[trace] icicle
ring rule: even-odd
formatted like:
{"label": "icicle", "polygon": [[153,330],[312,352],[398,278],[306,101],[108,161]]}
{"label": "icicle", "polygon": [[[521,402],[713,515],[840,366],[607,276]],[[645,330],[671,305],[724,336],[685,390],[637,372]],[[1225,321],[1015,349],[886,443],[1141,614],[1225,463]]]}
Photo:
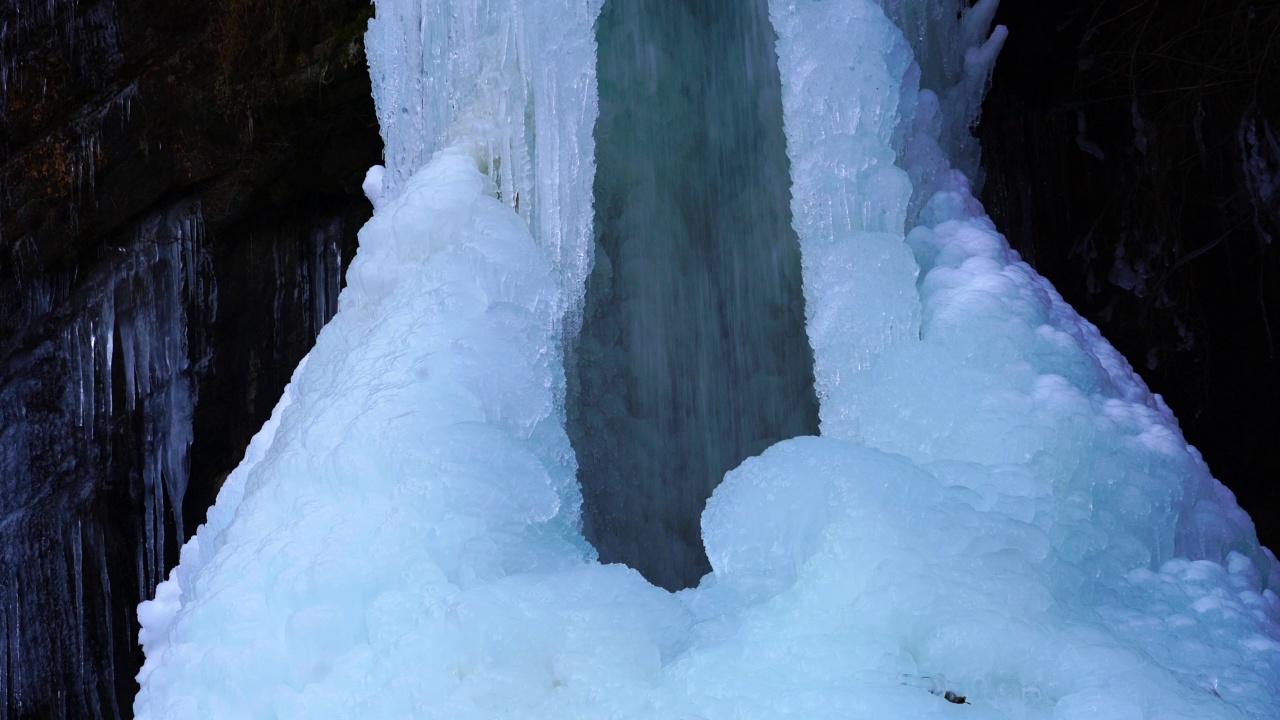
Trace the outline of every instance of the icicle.
{"label": "icicle", "polygon": [[87,677],[91,676],[85,665],[87,650],[86,628],[85,624],[86,618],[84,601],[82,527],[81,523],[78,519],[70,533],[71,537],[70,543],[72,553],[70,570],[72,577],[75,614],[76,655],[79,661],[79,677]]}
{"label": "icicle", "polygon": [[114,351],[115,318],[114,287],[111,292],[106,293],[103,298],[103,306],[100,321],[100,331],[102,336],[103,356],[102,374],[105,410],[105,416],[109,422],[114,410],[113,403],[112,366]]}
{"label": "icicle", "polygon": [[80,353],[81,386],[83,394],[82,421],[86,431],[86,439],[91,442],[94,437],[94,428],[96,417],[95,368],[96,348],[92,315],[91,316],[77,323],[77,348]]}
{"label": "icicle", "polygon": [[[13,596],[14,590],[7,583],[0,587],[0,636],[4,642],[4,647],[0,649],[0,696],[8,698],[13,696],[13,687],[10,682],[11,669],[10,654],[18,646],[16,634],[12,630],[13,618],[10,610],[16,607],[16,600]],[[0,703],[0,720],[8,720],[8,702]]]}
{"label": "icicle", "polygon": [[275,290],[273,294],[272,313],[272,326],[274,334],[272,347],[277,349],[280,345],[279,332],[280,334],[284,288],[283,283],[283,263],[280,248],[281,243],[273,241],[272,246],[273,278],[275,282]]}
{"label": "icicle", "polygon": [[111,708],[112,715],[119,720],[118,709],[119,705],[114,674],[115,663],[115,648],[112,618],[112,594],[106,554],[106,541],[104,533],[100,527],[95,526],[92,546],[97,550],[97,567],[102,596],[103,625],[106,630],[106,644],[108,659],[104,664],[106,676],[102,679],[107,690],[106,705]]}
{"label": "icicle", "polygon": [[[155,490],[160,484],[157,477],[158,473],[153,457],[148,457],[144,462],[143,472],[144,492],[144,545],[140,554],[142,558],[142,571],[139,575],[139,592],[142,597],[149,597],[153,592],[163,568],[163,559],[157,556],[156,550],[161,544],[160,540],[163,535],[163,498],[157,496]],[[150,444],[154,439],[151,433],[144,431],[144,441]]]}
{"label": "icicle", "polygon": [[341,287],[341,242],[343,227],[342,219],[334,219],[321,228],[313,228],[308,269],[306,274],[300,274],[300,288],[306,283],[311,295],[307,304],[311,310],[312,332],[317,333],[326,324],[336,311],[338,295]]}
{"label": "icicle", "polygon": [[76,390],[76,403],[73,412],[77,427],[83,427],[85,415],[85,392],[83,380],[84,374],[81,367],[81,356],[78,345],[78,337],[74,323],[65,333],[65,345],[67,346],[72,365],[72,372]]}
{"label": "icicle", "polygon": [[[592,118],[596,115],[595,42],[589,30],[602,4],[599,0],[579,4],[566,13],[554,3],[448,1],[435,3],[382,4],[369,27],[366,45],[386,160],[381,195],[388,202],[399,193],[406,180],[438,150],[458,142],[468,146],[500,197],[526,220],[540,246],[551,253],[567,294],[562,311],[565,333],[576,336],[586,279],[594,259],[590,196],[591,168],[580,161],[594,154]],[[402,72],[406,66],[421,72]]]}
{"label": "icicle", "polygon": [[[0,605],[0,630],[5,640],[5,647],[0,650],[0,693],[5,698],[12,697],[12,690],[9,680],[10,671],[9,660],[9,650],[17,645],[10,634],[9,599],[7,594]],[[8,702],[0,703],[0,720],[8,720]]]}

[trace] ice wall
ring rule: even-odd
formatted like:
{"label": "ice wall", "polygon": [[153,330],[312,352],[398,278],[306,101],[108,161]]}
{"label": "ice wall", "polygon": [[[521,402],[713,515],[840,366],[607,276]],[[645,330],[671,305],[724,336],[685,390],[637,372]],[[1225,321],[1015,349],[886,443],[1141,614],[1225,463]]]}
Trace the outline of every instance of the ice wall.
{"label": "ice wall", "polygon": [[[1047,283],[1013,254],[972,198],[967,177],[948,166],[946,128],[971,124],[977,103],[939,103],[939,96],[955,98],[982,86],[1004,35],[999,28],[980,46],[994,7],[981,2],[962,17],[958,33],[968,47],[951,87],[914,91],[920,71],[909,46],[894,28],[872,33],[867,26],[892,27],[871,3],[821,11],[806,5],[792,12],[777,11],[789,150],[793,158],[794,205],[804,258],[824,436],[844,437],[920,459],[952,458],[989,464],[1024,463],[1038,456],[1088,458],[1116,439],[1063,436],[1071,419],[1036,405],[1086,401],[1121,427],[1101,424],[1101,432],[1144,437],[1143,447],[1131,447],[1139,474],[1161,477],[1134,481],[1145,490],[1172,494],[1150,520],[1177,524],[1156,531],[1145,513],[1129,521],[1162,539],[1153,557],[1160,562],[1174,552],[1223,556],[1230,550],[1247,551],[1267,574],[1272,568],[1251,538],[1251,524],[1177,433],[1176,419],[1093,327],[1074,313]],[[816,23],[843,24],[872,47],[826,45],[806,29]],[[1047,397],[1019,405],[1012,398],[1043,391]],[[1151,471],[1167,461],[1177,469],[1167,474]],[[1060,397],[1043,385],[1068,387]],[[821,103],[829,111],[816,116],[810,108]],[[1170,457],[1143,457],[1144,448]],[[841,76],[849,73],[863,81],[851,84]]]}
{"label": "ice wall", "polygon": [[366,39],[375,103],[385,147],[386,169],[375,174],[367,185],[375,198],[396,196],[405,182],[439,150],[459,142],[472,148],[499,198],[527,221],[536,240],[551,252],[562,286],[568,289],[563,310],[571,334],[575,333],[585,277],[592,267],[590,187],[594,171],[593,128],[598,108],[592,27],[603,0],[591,0],[570,5],[509,0],[444,0],[437,2],[381,2]]}
{"label": "ice wall", "polygon": [[[810,446],[812,456],[851,464],[821,491],[856,498],[849,507],[863,525],[871,506],[889,505],[874,521],[880,532],[857,528],[855,544],[826,543],[831,563],[860,552],[882,577],[858,590],[864,605],[883,592],[884,627],[899,627],[894,640],[916,644],[915,660],[986,694],[1004,682],[1018,694],[993,703],[1005,713],[1035,716],[1264,717],[1276,710],[1277,616],[1275,557],[1257,545],[1250,522],[1183,439],[1171,414],[1104,339],[1008,248],[947,158],[965,153],[954,132],[972,123],[982,87],[1004,35],[1002,28],[985,37],[995,3],[982,2],[963,12],[948,41],[926,31],[907,40],[884,14],[907,15],[896,3],[776,3],[771,6],[779,44],[797,230],[800,235],[825,451]],[[880,460],[917,468],[917,481],[853,482],[870,448],[898,455]],[[1074,667],[1065,660],[1084,641],[1104,656]],[[777,475],[778,461],[767,456],[754,471]],[[910,540],[946,528],[945,535],[917,546]],[[1042,640],[1054,647],[1052,660],[1031,647]],[[915,91],[920,78],[945,84]],[[868,465],[867,477],[887,477]],[[1025,667],[1053,668],[1046,676]]]}
{"label": "ice wall", "polygon": [[[1182,439],[1171,416],[1114,351],[1002,242],[946,156],[965,152],[952,130],[966,127],[1002,34],[986,35],[992,4],[936,3],[923,35],[900,30],[917,16],[906,4],[779,0],[770,6],[778,44],[793,198],[823,435],[782,441],[728,474],[707,505],[701,532],[713,572],[695,589],[668,594],[621,565],[599,565],[577,528],[580,501],[563,420],[562,313],[580,297],[561,249],[509,194],[492,152],[527,105],[489,105],[495,121],[438,130],[455,141],[414,172],[370,187],[379,202],[332,320],[156,600],[139,608],[146,661],[135,706],[139,718],[922,718],[962,712],[971,718],[1269,718],[1280,708],[1280,616],[1275,559],[1255,544],[1249,522]],[[538,3],[540,11],[576,20],[548,24],[568,47],[590,48],[591,13],[565,3]],[[534,33],[518,7],[482,5],[499,39]],[[463,67],[500,65],[507,43],[474,41],[456,46]],[[380,17],[414,17],[418,3],[383,2]],[[400,27],[409,48],[433,35],[410,21]]]}

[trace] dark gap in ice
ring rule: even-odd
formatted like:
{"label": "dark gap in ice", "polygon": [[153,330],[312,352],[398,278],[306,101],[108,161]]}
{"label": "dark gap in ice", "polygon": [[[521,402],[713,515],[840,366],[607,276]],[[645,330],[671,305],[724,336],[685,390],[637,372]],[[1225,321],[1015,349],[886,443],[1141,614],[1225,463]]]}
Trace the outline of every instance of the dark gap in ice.
{"label": "dark gap in ice", "polygon": [[818,432],[817,403],[813,389],[812,354],[805,331],[798,241],[791,227],[789,166],[786,154],[774,37],[765,0],[619,0],[607,2],[598,25],[600,116],[595,132],[598,164],[595,185],[596,265],[588,281],[582,330],[569,364],[568,430],[576,451],[584,497],[584,531],[604,562],[624,562],[653,582],[672,590],[693,586],[710,569],[700,538],[700,512],[724,473],[781,439]]}

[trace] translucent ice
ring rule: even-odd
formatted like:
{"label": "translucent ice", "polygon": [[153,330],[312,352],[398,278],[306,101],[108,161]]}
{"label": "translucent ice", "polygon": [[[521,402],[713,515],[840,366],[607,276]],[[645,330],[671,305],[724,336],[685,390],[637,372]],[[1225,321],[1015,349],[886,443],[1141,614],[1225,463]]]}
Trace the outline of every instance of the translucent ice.
{"label": "translucent ice", "polygon": [[378,3],[366,40],[375,103],[385,147],[386,167],[382,195],[392,196],[437,151],[460,141],[474,147],[483,170],[492,180],[497,197],[516,210],[529,225],[536,240],[551,253],[566,292],[565,320],[575,333],[585,279],[591,268],[591,187],[594,170],[592,131],[598,110],[593,25],[604,0],[530,2],[526,0],[409,0]]}

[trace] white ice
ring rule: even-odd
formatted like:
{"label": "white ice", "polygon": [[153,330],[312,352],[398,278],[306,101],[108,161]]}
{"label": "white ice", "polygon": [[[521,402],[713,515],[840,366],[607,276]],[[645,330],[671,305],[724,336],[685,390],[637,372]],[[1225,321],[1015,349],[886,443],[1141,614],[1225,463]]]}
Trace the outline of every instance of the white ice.
{"label": "white ice", "polygon": [[[984,0],[957,20],[958,1],[774,0],[771,15],[778,37],[796,224],[804,260],[808,326],[821,405],[822,437],[785,440],[727,475],[703,514],[703,539],[714,570],[698,588],[670,595],[623,566],[600,566],[579,533],[574,459],[563,429],[562,333],[581,298],[594,97],[591,9],[564,2],[381,1],[370,42],[381,117],[389,137],[387,178],[335,316],[156,600],[140,608],[147,661],[135,707],[139,718],[925,718],[1273,718],[1280,714],[1280,571],[1231,497],[1182,438],[1172,414],[1107,343],[1005,244],[952,164],[970,153],[966,132],[1004,32],[987,33],[994,3]],[[402,107],[431,123],[388,121]],[[570,146],[556,145],[556,122],[568,122]],[[468,116],[454,100],[485,95]],[[573,52],[528,54],[558,44]]]}

